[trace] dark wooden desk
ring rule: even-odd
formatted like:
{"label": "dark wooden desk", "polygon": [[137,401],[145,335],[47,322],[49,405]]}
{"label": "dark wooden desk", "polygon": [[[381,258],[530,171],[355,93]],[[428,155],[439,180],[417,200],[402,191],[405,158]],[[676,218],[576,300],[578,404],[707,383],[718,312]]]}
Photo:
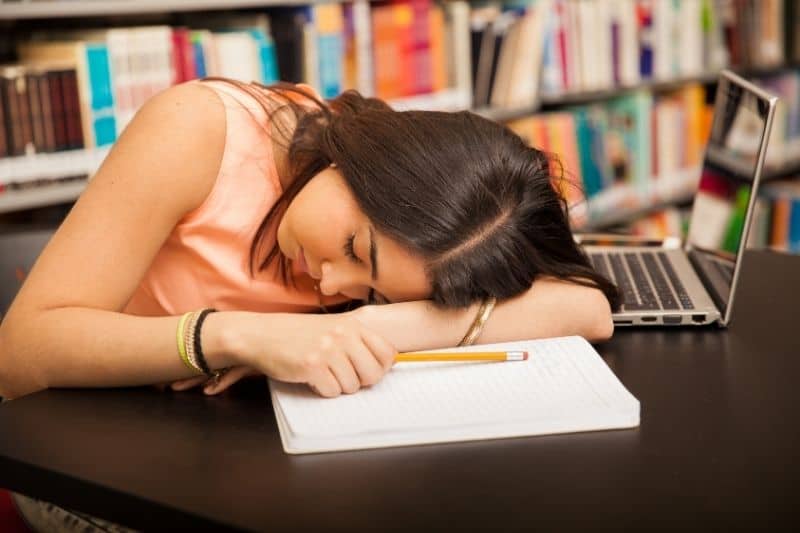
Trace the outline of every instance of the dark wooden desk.
{"label": "dark wooden desk", "polygon": [[800,321],[795,317],[800,289],[800,258],[768,253],[748,254],[733,324],[729,330],[705,329],[618,330],[613,339],[597,348],[642,406],[640,429],[294,457],[283,454],[264,382],[251,382],[215,399],[192,393],[160,393],[151,389],[92,391],[46,391],[0,406],[0,485],[142,529],[233,527],[237,529],[271,530],[484,529],[684,528],[767,529],[798,516],[800,468]]}

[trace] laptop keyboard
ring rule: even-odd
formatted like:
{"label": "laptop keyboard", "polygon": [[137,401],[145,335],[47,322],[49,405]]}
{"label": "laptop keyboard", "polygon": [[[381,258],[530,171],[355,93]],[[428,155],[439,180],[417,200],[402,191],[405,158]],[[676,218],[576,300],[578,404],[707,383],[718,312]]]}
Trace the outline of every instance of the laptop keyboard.
{"label": "laptop keyboard", "polygon": [[694,309],[694,304],[686,291],[666,253],[662,252],[628,253],[602,253],[588,254],[597,272],[616,282],[622,294],[625,311],[638,311]]}

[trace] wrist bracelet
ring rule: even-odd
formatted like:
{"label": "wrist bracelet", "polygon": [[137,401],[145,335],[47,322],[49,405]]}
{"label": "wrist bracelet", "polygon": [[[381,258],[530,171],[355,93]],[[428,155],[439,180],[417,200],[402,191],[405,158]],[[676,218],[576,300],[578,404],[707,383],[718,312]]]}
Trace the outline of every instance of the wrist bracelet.
{"label": "wrist bracelet", "polygon": [[199,312],[195,325],[192,331],[192,340],[194,355],[198,366],[202,371],[204,373],[210,377],[216,377],[216,373],[211,371],[206,361],[202,350],[201,337],[201,331],[202,325],[208,314],[217,311],[213,308],[206,308]]}
{"label": "wrist bracelet", "polygon": [[479,308],[473,321],[469,329],[458,345],[459,346],[467,346],[473,344],[480,334],[484,326],[496,303],[496,297],[491,297],[484,300]]}
{"label": "wrist bracelet", "polygon": [[203,322],[208,314],[217,310],[212,308],[208,308],[198,311],[188,312],[182,315],[179,321],[176,336],[178,351],[182,361],[189,369],[198,374],[204,374],[219,380],[221,373],[218,371],[211,371],[206,361],[202,351],[201,334],[201,327]]}
{"label": "wrist bracelet", "polygon": [[179,320],[176,335],[176,339],[179,355],[183,363],[193,372],[202,373],[202,371],[195,365],[191,361],[187,352],[186,331],[186,325],[193,314],[191,311],[182,315]]}

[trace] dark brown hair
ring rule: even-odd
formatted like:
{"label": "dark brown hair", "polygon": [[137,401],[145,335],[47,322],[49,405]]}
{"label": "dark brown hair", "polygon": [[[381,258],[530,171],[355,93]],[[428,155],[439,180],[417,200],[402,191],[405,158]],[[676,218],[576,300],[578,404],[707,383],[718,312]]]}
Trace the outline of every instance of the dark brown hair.
{"label": "dark brown hair", "polygon": [[[282,133],[288,145],[290,183],[263,220],[251,244],[250,263],[262,270],[274,260],[280,260],[279,273],[288,282],[288,259],[282,257],[272,231],[295,196],[318,173],[335,162],[362,211],[381,232],[400,243],[425,261],[432,288],[431,301],[445,307],[464,307],[490,296],[505,299],[523,293],[539,276],[549,276],[602,290],[614,310],[619,309],[620,297],[616,287],[592,268],[587,258],[574,241],[568,222],[568,204],[554,186],[564,175],[553,176],[550,156],[528,145],[508,128],[470,112],[394,111],[384,102],[349,90],[324,103],[294,84],[283,83],[267,86],[218,78],[205,78],[231,83],[260,101],[272,120],[276,112],[292,111],[297,128]],[[307,99],[302,105],[292,95]],[[266,247],[269,252],[258,262]]]}

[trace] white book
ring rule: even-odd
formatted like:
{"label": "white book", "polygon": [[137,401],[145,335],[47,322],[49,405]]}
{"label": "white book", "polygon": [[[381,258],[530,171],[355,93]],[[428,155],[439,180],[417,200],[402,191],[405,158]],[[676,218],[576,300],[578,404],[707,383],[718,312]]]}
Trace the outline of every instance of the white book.
{"label": "white book", "polygon": [[373,65],[372,60],[372,32],[370,8],[370,4],[368,0],[355,0],[353,3],[353,19],[355,40],[356,58],[356,70],[357,74],[356,89],[364,96],[375,96]]}
{"label": "white book", "polygon": [[470,12],[471,8],[468,2],[460,0],[445,2],[443,5],[445,12],[446,53],[447,57],[449,86],[455,88],[460,93],[469,94],[471,99],[473,82],[472,75],[471,43],[470,32]]}
{"label": "white book", "polygon": [[593,347],[583,337],[562,337],[439,350],[451,352],[527,350],[529,354],[527,361],[491,363],[399,363],[377,384],[353,394],[328,399],[317,396],[305,384],[292,384],[270,380],[271,396],[284,451],[295,454],[504,438],[638,427],[640,418],[640,403],[620,382]]}
{"label": "white book", "polygon": [[542,68],[546,24],[553,8],[551,0],[539,0],[536,4],[529,6],[525,15],[520,24],[519,45],[517,51],[517,58],[511,67],[510,86],[506,104],[510,107],[534,107],[538,102],[539,91]]}
{"label": "white book", "polygon": [[636,6],[632,0],[616,0],[615,6],[619,29],[620,84],[624,86],[632,86],[640,83],[639,44],[637,32]]}
{"label": "white book", "polygon": [[114,94],[114,111],[116,119],[117,138],[133,117],[138,109],[135,103],[133,88],[133,74],[131,64],[130,36],[131,31],[126,28],[112,28],[107,31],[106,36],[110,66],[110,72]]}
{"label": "white book", "polygon": [[699,76],[703,71],[703,51],[702,5],[701,0],[683,0],[679,5],[678,13],[679,21],[678,29],[680,37],[680,42],[673,46],[673,50],[679,50],[679,65],[680,75],[684,77]]}
{"label": "white book", "polygon": [[217,51],[219,63],[219,75],[248,83],[252,81],[260,81],[261,77],[260,68],[260,61],[256,43],[252,36],[246,31],[214,32],[214,43]]}

